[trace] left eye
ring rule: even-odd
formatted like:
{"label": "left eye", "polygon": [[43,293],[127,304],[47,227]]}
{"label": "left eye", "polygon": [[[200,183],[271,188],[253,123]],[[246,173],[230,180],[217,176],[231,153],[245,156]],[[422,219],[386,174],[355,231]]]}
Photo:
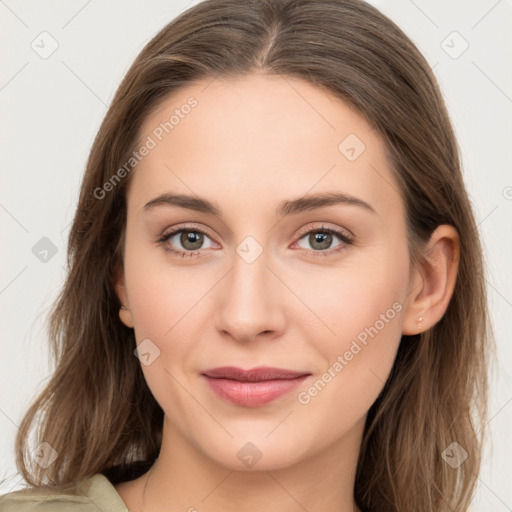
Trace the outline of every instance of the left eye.
{"label": "left eye", "polygon": [[[326,250],[338,247],[344,243],[349,245],[352,241],[345,235],[335,230],[324,228],[322,229],[315,229],[308,232],[299,239],[299,242],[304,239],[310,244],[310,248],[306,247],[301,247],[315,251],[326,251]],[[338,244],[333,246],[333,237],[337,237],[340,241]]]}

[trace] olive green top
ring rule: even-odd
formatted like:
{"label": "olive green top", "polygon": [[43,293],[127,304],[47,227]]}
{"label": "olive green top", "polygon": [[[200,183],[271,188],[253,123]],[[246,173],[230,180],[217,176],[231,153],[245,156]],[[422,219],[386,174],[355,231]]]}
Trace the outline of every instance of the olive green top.
{"label": "olive green top", "polygon": [[64,493],[55,492],[36,489],[24,489],[8,493],[0,496],[0,512],[130,512],[110,481],[100,472],[83,480]]}

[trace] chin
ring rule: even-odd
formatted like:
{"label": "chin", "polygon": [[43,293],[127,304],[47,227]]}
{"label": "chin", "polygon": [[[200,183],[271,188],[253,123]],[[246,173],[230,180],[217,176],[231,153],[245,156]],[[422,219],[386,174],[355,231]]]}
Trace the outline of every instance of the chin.
{"label": "chin", "polygon": [[267,437],[268,429],[263,435],[252,435],[248,433],[242,436],[240,435],[226,441],[202,447],[203,453],[218,464],[230,470],[237,471],[272,471],[289,467],[299,462],[308,456],[304,449],[304,445],[298,440],[287,438],[286,440],[277,435],[272,439]]}

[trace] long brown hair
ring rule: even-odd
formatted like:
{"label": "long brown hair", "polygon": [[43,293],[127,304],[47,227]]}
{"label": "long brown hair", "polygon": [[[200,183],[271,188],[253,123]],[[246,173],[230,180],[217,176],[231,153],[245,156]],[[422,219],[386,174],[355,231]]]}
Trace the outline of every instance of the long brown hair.
{"label": "long brown hair", "polygon": [[[16,440],[16,465],[29,486],[61,487],[100,472],[115,482],[132,479],[146,471],[159,454],[164,412],[152,396],[134,353],[134,331],[125,327],[118,318],[119,304],[112,282],[122,261],[126,211],[126,190],[132,174],[128,174],[100,198],[98,193],[136,149],[141,123],[169,94],[199,79],[248,75],[254,71],[300,78],[326,90],[352,105],[381,134],[406,207],[410,260],[421,259],[421,248],[438,225],[451,224],[459,233],[461,246],[458,275],[452,299],[443,318],[424,334],[402,338],[392,372],[380,396],[369,411],[361,447],[354,492],[357,503],[376,511],[466,511],[472,496],[480,465],[487,396],[487,354],[493,339],[488,314],[481,245],[471,206],[462,180],[459,150],[444,102],[431,68],[410,39],[388,18],[361,0],[207,0],[188,9],[163,28],[144,48],[127,73],[115,95],[91,149],[69,238],[67,280],[51,312],[48,332],[56,368],[50,380],[23,417]],[[47,442],[57,453],[56,461],[46,469],[35,463],[29,448],[29,432],[34,424],[38,425],[36,444]],[[443,451],[456,441],[469,456],[457,469],[444,462]]]}

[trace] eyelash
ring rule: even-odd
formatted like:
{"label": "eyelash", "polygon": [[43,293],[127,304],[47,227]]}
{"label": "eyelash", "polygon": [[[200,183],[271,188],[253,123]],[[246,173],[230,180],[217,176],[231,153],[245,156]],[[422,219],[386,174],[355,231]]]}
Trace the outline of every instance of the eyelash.
{"label": "eyelash", "polygon": [[[342,251],[346,249],[348,245],[352,245],[355,241],[344,232],[333,228],[329,228],[322,225],[321,227],[309,229],[300,233],[298,240],[311,233],[327,233],[337,235],[340,239],[342,243],[334,248],[325,250],[310,250],[314,257],[325,257]],[[196,256],[200,253],[200,250],[196,251],[187,251],[177,250],[164,243],[178,233],[185,232],[191,232],[200,233],[211,238],[210,235],[201,229],[193,226],[180,226],[170,232],[165,234],[157,241],[157,246],[163,246],[163,249],[168,253],[186,258]]]}

